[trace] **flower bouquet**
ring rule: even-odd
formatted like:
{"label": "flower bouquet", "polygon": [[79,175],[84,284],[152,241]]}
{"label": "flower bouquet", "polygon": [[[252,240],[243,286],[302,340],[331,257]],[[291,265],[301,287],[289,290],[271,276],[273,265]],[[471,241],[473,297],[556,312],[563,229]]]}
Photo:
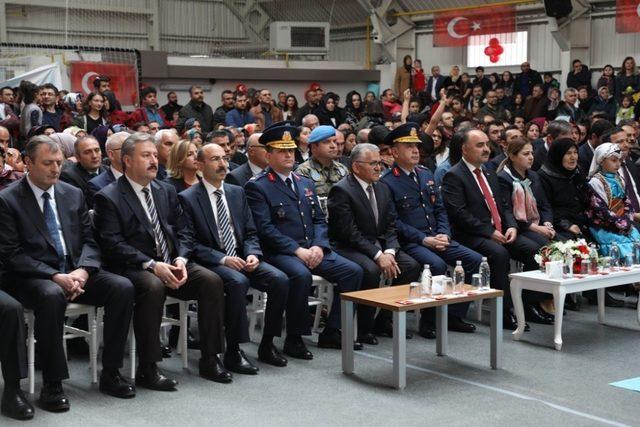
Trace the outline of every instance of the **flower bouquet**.
{"label": "flower bouquet", "polygon": [[573,259],[573,273],[580,273],[582,260],[590,258],[590,249],[587,243],[584,239],[577,239],[575,240],[569,240],[562,242],[553,242],[541,248],[535,258],[536,262],[540,265],[541,269],[544,269],[545,263],[552,261],[564,261],[566,255],[568,250]]}

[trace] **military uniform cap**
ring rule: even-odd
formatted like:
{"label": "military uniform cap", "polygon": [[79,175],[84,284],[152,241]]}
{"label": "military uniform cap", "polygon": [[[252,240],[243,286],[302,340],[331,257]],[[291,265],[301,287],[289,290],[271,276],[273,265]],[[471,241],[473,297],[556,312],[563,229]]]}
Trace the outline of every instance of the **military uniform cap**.
{"label": "military uniform cap", "polygon": [[263,132],[259,139],[260,143],[268,147],[278,149],[293,149],[297,148],[295,140],[298,134],[297,128],[293,126],[285,125],[284,126],[270,127]]}
{"label": "military uniform cap", "polygon": [[393,130],[386,136],[384,140],[385,144],[392,145],[396,143],[421,143],[418,132],[419,130],[419,125],[412,122],[408,122],[399,126]]}

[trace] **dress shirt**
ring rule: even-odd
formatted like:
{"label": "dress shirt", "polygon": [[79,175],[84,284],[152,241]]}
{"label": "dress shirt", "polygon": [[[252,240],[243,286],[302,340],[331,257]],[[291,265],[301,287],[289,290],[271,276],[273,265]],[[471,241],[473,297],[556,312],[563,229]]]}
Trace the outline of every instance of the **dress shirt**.
{"label": "dress shirt", "polygon": [[255,176],[262,172],[264,169],[254,164],[250,161],[247,161],[248,164],[253,176]]}
{"label": "dress shirt", "polygon": [[123,173],[118,171],[112,166],[110,166],[110,169],[115,178],[115,180],[118,180],[123,174]]}
{"label": "dress shirt", "polygon": [[66,244],[57,209],[57,205],[56,201],[55,196],[54,186],[50,186],[46,191],[35,185],[30,179],[28,172],[26,175],[27,181],[35,197],[39,207],[42,213],[44,214],[44,200],[42,196],[45,192],[49,193],[50,197],[49,202],[51,206],[55,216],[56,223],[64,254],[65,258],[68,254]]}
{"label": "dress shirt", "polygon": [[[239,248],[238,242],[235,234],[234,227],[232,219],[226,198],[225,191],[222,185],[219,187],[214,186],[205,179],[203,179],[202,182],[208,194],[214,216],[214,220],[219,231],[220,230],[218,217],[217,206],[217,196],[213,193],[219,190],[222,194],[221,199],[223,203],[227,216],[236,248]],[[228,256],[224,256],[220,261],[221,266],[222,264],[223,266]],[[223,236],[218,236],[221,238]]]}
{"label": "dress shirt", "polygon": [[[369,198],[367,189],[371,184],[372,188],[374,183],[370,184],[361,179],[355,174],[353,174],[353,175],[362,188],[364,192],[367,199]],[[395,257],[396,253],[395,249],[389,248],[384,251],[384,253],[393,255]],[[375,262],[383,253],[380,249],[373,258]],[[374,190],[374,198],[375,196],[375,188]]]}
{"label": "dress shirt", "polygon": [[[462,160],[469,169],[481,193],[483,193],[482,190],[480,183],[478,180],[478,176],[473,172],[477,169],[480,169],[482,172],[482,169],[475,166],[471,164],[463,157],[462,156]],[[480,174],[480,175],[484,181],[491,194],[492,198],[494,196],[493,193],[492,189],[483,173]],[[486,200],[485,201],[485,205],[486,204],[488,209],[491,210]],[[493,220],[492,218],[491,223],[495,225]],[[494,201],[495,201],[495,197],[494,197]]]}

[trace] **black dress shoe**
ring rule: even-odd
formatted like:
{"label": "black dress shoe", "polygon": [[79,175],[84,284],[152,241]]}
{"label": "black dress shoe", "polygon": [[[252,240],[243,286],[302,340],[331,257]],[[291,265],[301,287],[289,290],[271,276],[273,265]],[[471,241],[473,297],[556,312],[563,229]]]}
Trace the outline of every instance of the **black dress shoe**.
{"label": "black dress shoe", "polygon": [[[319,348],[341,349],[342,339],[341,330],[335,329],[325,328],[323,332],[319,334],[318,345]],[[361,342],[355,341],[353,345],[354,345],[354,350],[360,350],[364,347]]]}
{"label": "black dress shoe", "polygon": [[266,344],[261,343],[258,349],[258,359],[263,362],[271,365],[279,367],[283,367],[287,365],[288,361],[277,349],[272,343]]}
{"label": "black dress shoe", "polygon": [[580,294],[577,294],[575,299],[570,297],[566,297],[564,306],[567,310],[576,311],[580,311],[581,305],[581,298]]}
{"label": "black dress shoe", "polygon": [[[517,322],[516,316],[510,313],[507,313],[503,315],[503,329],[511,330],[514,331],[516,330],[518,325]],[[529,331],[530,329],[529,325],[525,322],[525,331]]]}
{"label": "black dress shoe", "polygon": [[136,378],[136,385],[152,390],[159,391],[174,391],[178,383],[177,381],[167,377],[159,370],[155,364],[153,364],[143,368],[139,366]]}
{"label": "black dress shoe", "polygon": [[50,412],[64,412],[69,410],[70,406],[68,398],[64,392],[61,382],[44,383],[40,394],[39,403],[42,408],[43,409]]}
{"label": "black dress shoe", "polygon": [[290,340],[287,338],[285,341],[283,348],[283,352],[291,357],[299,359],[308,360],[313,360],[313,355],[307,348],[303,342],[301,338]]}
{"label": "black dress shoe", "polygon": [[99,386],[99,390],[104,393],[119,398],[131,398],[136,395],[135,386],[126,379],[122,377],[118,370],[112,371],[107,371],[103,370],[101,374]]}
{"label": "black dress shoe", "polygon": [[[388,320],[389,321],[376,322],[376,325],[374,327],[374,334],[378,336],[386,337],[391,338],[393,337],[393,328],[392,321]],[[408,331],[406,331],[406,339],[412,339],[413,335]]]}
{"label": "black dress shoe", "polygon": [[170,346],[167,346],[161,345],[161,349],[162,357],[165,358],[170,358],[172,355],[172,351]]}
{"label": "black dress shoe", "polygon": [[358,336],[357,341],[358,342],[365,344],[372,345],[378,345],[378,341],[374,334],[372,333],[366,333],[366,334]]}
{"label": "black dress shoe", "polygon": [[435,339],[436,337],[436,333],[435,326],[430,323],[426,322],[421,322],[419,328],[419,332],[418,332],[420,336],[426,339]]}
{"label": "black dress shoe", "polygon": [[545,324],[550,325],[554,323],[553,320],[547,317],[540,313],[540,310],[537,305],[527,304],[525,307],[525,317],[527,321],[531,321],[533,323]]}
{"label": "black dress shoe", "polygon": [[232,351],[227,350],[224,355],[224,367],[229,370],[236,373],[240,374],[249,375],[255,375],[259,372],[259,368],[252,364],[248,359],[245,354],[242,350],[238,350]]}
{"label": "black dress shoe", "polygon": [[210,359],[200,359],[199,366],[199,375],[204,378],[215,382],[224,383],[232,383],[232,375],[225,367],[218,357],[219,356],[215,356]]}
{"label": "black dress shoe", "polygon": [[[614,298],[610,293],[605,291],[605,307],[625,307],[625,302],[621,300]],[[594,291],[587,294],[585,291],[588,301],[590,305],[597,305],[597,293]]]}
{"label": "black dress shoe", "polygon": [[22,390],[18,389],[10,391],[5,388],[2,396],[1,413],[6,416],[18,420],[28,420],[33,418],[34,414],[34,409]]}
{"label": "black dress shoe", "polygon": [[466,322],[459,317],[455,316],[448,317],[448,330],[451,331],[466,333],[473,333],[476,329],[476,325]]}

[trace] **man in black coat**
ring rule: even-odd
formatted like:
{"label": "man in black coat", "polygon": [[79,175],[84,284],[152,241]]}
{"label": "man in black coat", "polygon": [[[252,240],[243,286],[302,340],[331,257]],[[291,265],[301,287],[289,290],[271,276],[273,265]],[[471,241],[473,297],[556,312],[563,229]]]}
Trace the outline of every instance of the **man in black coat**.
{"label": "man in black coat", "polygon": [[175,389],[177,382],[163,375],[158,369],[156,363],[162,360],[159,333],[166,295],[185,300],[197,300],[201,351],[200,376],[218,382],[231,382],[232,376],[224,367],[217,354],[223,351],[223,314],[224,294],[222,281],[216,274],[188,260],[193,251],[193,242],[185,228],[189,226],[185,219],[174,188],[168,184],[155,180],[158,168],[157,149],[152,136],[145,133],[135,133],[126,140],[122,148],[122,157],[125,174],[116,181],[96,194],[94,200],[96,229],[100,231],[98,237],[110,269],[130,279],[136,290],[134,325],[140,362],[136,378],[138,384],[153,390],[166,391]]}
{"label": "man in black coat", "polygon": [[248,161],[228,173],[225,178],[225,182],[243,187],[252,177],[257,175],[263,171],[268,166],[266,146],[260,143],[259,139],[262,133],[254,133],[249,138],[247,142],[247,153]]}
{"label": "man in black coat", "polygon": [[127,132],[118,132],[108,137],[105,146],[105,150],[110,164],[105,172],[91,179],[87,184],[87,191],[85,195],[87,199],[88,207],[93,208],[93,198],[96,193],[119,178],[123,174],[122,169],[121,150],[123,142],[130,134]]}
{"label": "man in black coat", "polygon": [[102,164],[102,155],[99,143],[93,136],[86,136],[78,139],[74,145],[75,154],[77,161],[76,163],[70,162],[65,162],[60,175],[60,180],[78,188],[86,195],[89,181],[109,169]]}
{"label": "man in black coat", "polygon": [[224,358],[225,367],[235,372],[254,375],[258,370],[247,359],[238,344],[249,341],[248,326],[246,311],[246,296],[249,286],[268,293],[262,340],[258,352],[260,360],[275,366],[285,366],[288,362],[273,345],[273,337],[281,335],[282,321],[288,295],[288,278],[281,271],[260,260],[263,256],[252,215],[243,188],[223,183],[227,170],[224,150],[216,144],[207,144],[198,151],[198,167],[203,177],[202,181],[178,195],[195,241],[193,259],[220,276],[225,284],[225,315],[227,346]]}
{"label": "man in black coat", "polygon": [[462,159],[447,172],[443,179],[442,192],[445,206],[453,231],[453,236],[455,240],[488,258],[491,269],[491,286],[504,291],[504,328],[513,330],[517,327],[517,323],[511,311],[511,301],[509,289],[510,258],[524,262],[526,270],[537,265],[534,259],[538,247],[530,247],[528,240],[519,239],[516,221],[513,214],[509,195],[502,194],[495,172],[484,170],[483,165],[489,158],[488,138],[484,132],[474,129],[465,131],[462,147]]}
{"label": "man in black coat", "polygon": [[63,345],[63,332],[66,308],[68,301],[105,307],[103,369],[100,381],[100,390],[117,397],[133,397],[136,388],[117,372],[121,367],[133,306],[134,288],[129,280],[102,270],[100,252],[93,237],[93,231],[82,192],[73,186],[58,181],[63,155],[58,145],[45,135],[31,138],[26,148],[26,162],[29,172],[21,181],[0,193],[0,255],[5,273],[3,280],[5,289],[26,307],[33,310],[35,315],[34,329],[41,360],[44,384],[40,396],[40,403],[43,409],[56,412],[69,410],[69,401],[62,387],[62,380],[69,377]]}
{"label": "man in black coat", "polygon": [[523,97],[525,99],[532,94],[533,88],[534,85],[538,84],[542,85],[543,83],[542,79],[539,73],[535,70],[531,69],[529,62],[525,62],[521,64],[521,72],[516,76],[514,84],[514,93],[520,93]]}
{"label": "man in black coat", "polygon": [[196,85],[189,87],[190,100],[179,112],[178,122],[176,127],[179,132],[183,131],[186,120],[190,118],[194,118],[200,123],[202,133],[205,134],[213,130],[214,124],[213,111],[210,105],[204,102],[204,92],[201,86]]}
{"label": "man in black coat", "polygon": [[578,156],[578,165],[580,173],[584,176],[587,177],[594,154],[595,149],[602,143],[602,136],[614,126],[607,120],[597,120],[591,127],[589,133],[589,139],[579,147]]}
{"label": "man in black coat", "polygon": [[[352,173],[331,187],[328,198],[329,236],[335,242],[337,253],[363,267],[362,289],[378,288],[382,276],[387,280],[392,280],[394,285],[409,283],[418,279],[421,269],[416,261],[400,249],[396,227],[397,214],[395,210],[392,194],[386,184],[379,182],[381,171],[381,159],[378,147],[372,144],[357,144],[351,152]],[[375,309],[361,304],[358,308],[358,341],[371,344],[377,344],[374,334],[392,337],[392,327],[389,311],[381,311],[374,323]]]}

